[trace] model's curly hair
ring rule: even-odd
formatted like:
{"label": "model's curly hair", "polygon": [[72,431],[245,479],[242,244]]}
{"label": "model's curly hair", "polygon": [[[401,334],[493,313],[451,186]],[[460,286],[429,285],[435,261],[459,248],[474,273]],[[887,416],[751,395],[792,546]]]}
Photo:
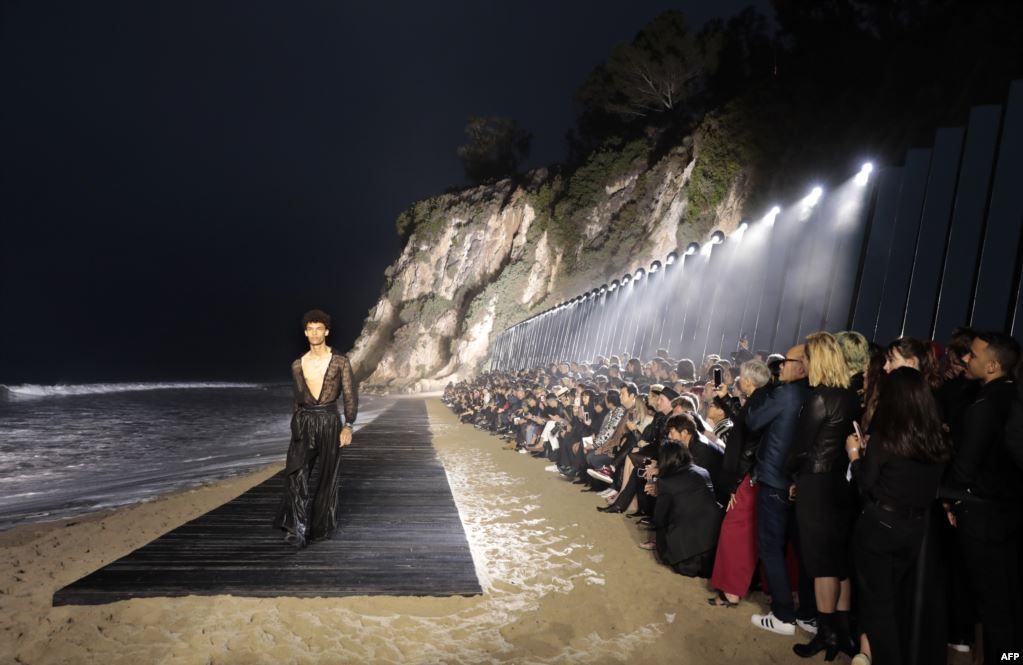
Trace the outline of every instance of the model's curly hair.
{"label": "model's curly hair", "polygon": [[318,309],[314,309],[305,313],[302,318],[302,329],[304,330],[309,324],[316,323],[322,323],[328,331],[331,327],[331,317],[325,312]]}

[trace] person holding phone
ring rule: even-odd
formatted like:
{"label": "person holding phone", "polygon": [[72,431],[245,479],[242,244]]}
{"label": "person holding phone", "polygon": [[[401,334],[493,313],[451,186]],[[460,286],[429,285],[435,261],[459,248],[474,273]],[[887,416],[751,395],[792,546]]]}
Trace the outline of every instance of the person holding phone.
{"label": "person holding phone", "polygon": [[865,438],[859,429],[845,440],[845,449],[855,477],[866,502],[856,523],[853,540],[859,598],[859,623],[865,633],[860,643],[861,662],[895,663],[904,662],[912,632],[912,606],[899,600],[915,597],[916,568],[925,534],[928,509],[935,498],[946,465],[952,454],[951,443],[943,430],[938,405],[924,376],[914,368],[902,367],[894,370],[882,381],[878,406],[871,424],[871,435]]}

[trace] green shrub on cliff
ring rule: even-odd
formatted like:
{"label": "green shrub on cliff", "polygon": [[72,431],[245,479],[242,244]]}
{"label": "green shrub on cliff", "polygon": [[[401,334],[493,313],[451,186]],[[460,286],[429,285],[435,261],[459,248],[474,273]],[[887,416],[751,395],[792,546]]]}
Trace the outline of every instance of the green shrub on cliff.
{"label": "green shrub on cliff", "polygon": [[435,238],[445,229],[448,222],[447,212],[451,205],[457,200],[454,194],[442,194],[415,202],[398,216],[396,224],[398,233],[403,240],[407,240],[414,232],[422,240],[429,241]]}

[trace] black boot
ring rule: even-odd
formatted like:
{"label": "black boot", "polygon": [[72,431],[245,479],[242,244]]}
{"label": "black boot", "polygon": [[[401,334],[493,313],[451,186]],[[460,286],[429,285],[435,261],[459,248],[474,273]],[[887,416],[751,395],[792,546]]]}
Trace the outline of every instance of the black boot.
{"label": "black boot", "polygon": [[836,642],[839,649],[851,658],[859,653],[858,640],[858,635],[854,634],[852,627],[851,617],[849,611],[836,611],[834,628],[836,633]]}
{"label": "black boot", "polygon": [[839,651],[834,624],[834,614],[826,614],[818,612],[818,618],[817,622],[818,632],[808,644],[797,644],[793,646],[793,652],[798,656],[805,658],[812,657],[825,650],[825,661],[833,661]]}

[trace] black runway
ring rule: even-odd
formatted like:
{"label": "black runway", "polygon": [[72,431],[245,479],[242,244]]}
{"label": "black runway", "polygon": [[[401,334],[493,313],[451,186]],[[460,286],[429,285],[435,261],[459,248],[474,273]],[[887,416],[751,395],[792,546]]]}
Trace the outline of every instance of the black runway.
{"label": "black runway", "polygon": [[425,596],[472,595],[481,593],[466,537],[441,464],[433,449],[424,401],[402,400],[356,434],[354,443],[343,452],[340,528],[332,540],[320,541],[297,553],[282,542],[283,533],[270,527],[283,489],[283,475],[278,474],[231,501],[175,529],[126,556],[56,592],[53,605],[95,605],[133,598],[199,595],[227,595],[257,597],[331,597],[361,595],[402,595]]}

